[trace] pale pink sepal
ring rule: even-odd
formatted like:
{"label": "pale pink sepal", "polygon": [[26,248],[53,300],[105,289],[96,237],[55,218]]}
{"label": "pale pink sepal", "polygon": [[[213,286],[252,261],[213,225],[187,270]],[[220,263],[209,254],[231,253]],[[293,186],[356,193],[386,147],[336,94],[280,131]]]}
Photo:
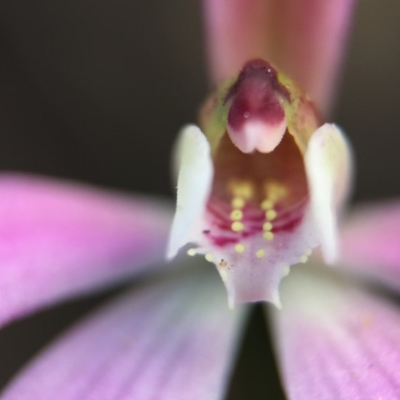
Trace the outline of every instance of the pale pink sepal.
{"label": "pale pink sepal", "polygon": [[324,113],[329,110],[335,90],[349,28],[355,0],[338,0],[332,1],[310,0],[295,1],[291,0],[204,0],[205,6],[206,31],[210,69],[212,80],[218,83],[237,74],[246,61],[255,58],[263,58],[270,61],[284,71],[305,90]]}
{"label": "pale pink sepal", "polygon": [[338,0],[332,1],[310,0],[295,1],[291,0],[276,1],[270,0],[270,2],[281,4],[280,9],[276,11],[275,18],[279,18],[279,15],[284,15],[283,20],[275,34],[284,36],[282,41],[276,40],[284,48],[274,48],[277,54],[277,64],[296,82],[302,87],[323,114],[327,115],[330,110],[336,93],[339,74],[341,69],[352,16],[356,0]]}
{"label": "pale pink sepal", "polygon": [[191,273],[177,279],[173,278],[151,285],[125,296],[104,308],[88,319],[79,324],[48,348],[21,373],[1,396],[1,400],[31,399],[84,400],[222,400],[232,363],[241,324],[244,320],[244,310],[228,311],[222,285],[214,276],[199,274],[192,266]]}
{"label": "pale pink sepal", "polygon": [[275,327],[275,338],[283,382],[289,400],[329,400],[348,399],[355,400],[376,399],[395,400],[400,398],[400,315],[397,305],[340,280],[337,276],[329,276],[322,266],[316,266],[316,270],[296,269],[281,285],[281,295],[283,307],[281,311],[272,310]]}
{"label": "pale pink sepal", "polygon": [[270,1],[260,0],[204,0],[205,31],[209,63],[210,76],[213,83],[219,84],[224,80],[237,75],[246,62],[255,58],[267,58],[270,38],[268,36],[268,17],[271,6]]}
{"label": "pale pink sepal", "polygon": [[142,270],[150,264],[158,263],[163,258],[170,221],[170,210],[165,203],[146,198],[135,198],[104,192],[100,190],[76,184],[58,182],[54,180],[37,177],[14,174],[2,174],[0,181],[0,325],[34,310],[65,298],[113,284]]}
{"label": "pale pink sepal", "polygon": [[326,262],[332,264],[337,260],[338,254],[338,231],[337,227],[339,214],[342,206],[348,196],[352,174],[352,156],[348,142],[342,131],[333,124],[325,124],[315,131],[309,141],[305,156],[305,165],[310,195],[311,210],[319,233],[321,246],[323,255]]}
{"label": "pale pink sepal", "polygon": [[400,201],[387,201],[384,203],[379,203],[375,205],[365,205],[356,209],[344,223],[341,230],[341,252],[340,263],[341,267],[364,276],[364,277],[377,279],[397,290],[400,288]]}

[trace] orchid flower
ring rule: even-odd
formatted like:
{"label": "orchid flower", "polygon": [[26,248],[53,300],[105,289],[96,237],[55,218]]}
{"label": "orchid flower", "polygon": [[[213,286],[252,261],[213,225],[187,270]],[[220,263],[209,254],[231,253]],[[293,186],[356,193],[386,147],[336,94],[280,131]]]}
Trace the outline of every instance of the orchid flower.
{"label": "orchid flower", "polygon": [[278,285],[282,276],[287,273],[291,265],[307,261],[314,247],[321,245],[325,260],[331,263],[337,259],[336,226],[336,214],[344,200],[349,187],[351,163],[347,142],[340,130],[332,124],[321,125],[318,116],[311,103],[289,79],[264,60],[252,60],[246,64],[236,79],[223,84],[207,102],[201,117],[204,134],[193,125],[184,129],[179,140],[177,153],[181,160],[178,183],[178,206],[170,240],[169,255],[175,255],[177,249],[188,242],[198,243],[199,248],[189,250],[189,254],[204,253],[208,261],[214,261],[227,288],[230,305],[252,301],[271,301],[279,305]]}
{"label": "orchid flower", "polygon": [[[179,135],[174,161],[177,184],[177,207],[170,235],[172,209],[161,200],[110,193],[72,183],[58,182],[38,177],[4,173],[0,178],[0,323],[5,324],[60,301],[122,282],[153,267],[163,270],[80,323],[50,345],[15,378],[0,396],[2,400],[28,399],[223,399],[248,308],[240,303],[266,300],[276,304],[265,306],[272,323],[283,383],[289,399],[395,399],[400,397],[400,314],[388,299],[371,290],[371,285],[385,284],[398,291],[400,283],[400,258],[398,250],[400,207],[398,203],[366,207],[339,225],[338,216],[346,199],[351,180],[351,153],[343,133],[336,125],[323,122],[317,110],[328,115],[352,8],[351,0],[332,1],[205,0],[211,77],[218,88],[204,105],[199,126],[189,125]],[[171,259],[188,242],[197,245],[188,249],[189,255],[204,254],[208,261],[214,262],[228,290],[229,311],[221,280],[197,257],[182,256],[166,265],[163,259],[166,251]]]}

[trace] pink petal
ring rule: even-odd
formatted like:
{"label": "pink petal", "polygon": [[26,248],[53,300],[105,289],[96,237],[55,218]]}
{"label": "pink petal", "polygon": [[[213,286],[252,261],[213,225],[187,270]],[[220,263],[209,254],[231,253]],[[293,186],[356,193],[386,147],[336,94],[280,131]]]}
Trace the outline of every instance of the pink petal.
{"label": "pink petal", "polygon": [[337,276],[329,276],[320,265],[315,271],[295,270],[282,285],[282,295],[283,311],[274,313],[275,337],[278,347],[277,353],[280,359],[282,378],[289,400],[326,400],[349,399],[354,400],[377,399],[394,400],[400,398],[400,309],[392,304],[340,280]]}
{"label": "pink petal", "polygon": [[349,219],[342,228],[341,242],[341,255],[340,264],[344,267],[368,277],[372,277],[392,286],[397,289],[400,287],[400,201],[392,201],[376,205],[364,206],[353,213]]}
{"label": "pink petal", "polygon": [[291,0],[205,0],[205,14],[211,77],[217,83],[236,74],[247,60],[260,57],[269,60],[284,71],[301,85],[324,113],[328,110],[333,97],[355,0],[338,0],[332,1],[310,0],[295,1]]}
{"label": "pink petal", "polygon": [[146,265],[161,261],[163,256],[170,218],[168,211],[163,203],[144,198],[132,198],[105,192],[76,184],[58,182],[38,177],[9,174],[2,174],[0,181],[0,325],[34,310],[59,300],[123,280],[135,272],[143,270]]}
{"label": "pink petal", "polygon": [[33,361],[2,395],[1,400],[33,399],[82,400],[104,400],[108,399],[129,400],[133,399],[142,400],[205,400],[222,399],[228,377],[236,342],[239,336],[239,323],[243,322],[244,310],[233,312],[227,310],[222,285],[209,275],[194,271],[189,275],[165,281],[125,296],[84,321],[53,344],[37,359]]}

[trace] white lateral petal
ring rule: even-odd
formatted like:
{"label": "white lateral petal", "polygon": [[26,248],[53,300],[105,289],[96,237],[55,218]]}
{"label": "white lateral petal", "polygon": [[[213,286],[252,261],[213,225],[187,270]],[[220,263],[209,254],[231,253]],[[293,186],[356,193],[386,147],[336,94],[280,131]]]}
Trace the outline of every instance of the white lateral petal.
{"label": "white lateral petal", "polygon": [[210,194],[213,177],[213,166],[210,151],[210,147],[206,138],[199,128],[194,125],[188,125],[182,129],[178,139],[175,163],[180,165],[179,170],[177,188],[177,202],[176,211],[170,234],[170,237],[167,254],[167,258],[173,258],[181,247],[188,242],[188,238],[192,230],[202,216],[208,199]]}
{"label": "white lateral petal", "polygon": [[348,142],[343,133],[339,128],[332,124],[325,124],[315,131],[310,140],[308,146],[305,156],[305,164],[311,200],[311,205],[317,227],[321,236],[321,245],[324,258],[327,263],[334,263],[337,258],[338,247],[337,240],[337,212],[347,196],[350,185],[352,165],[351,158],[351,154]]}

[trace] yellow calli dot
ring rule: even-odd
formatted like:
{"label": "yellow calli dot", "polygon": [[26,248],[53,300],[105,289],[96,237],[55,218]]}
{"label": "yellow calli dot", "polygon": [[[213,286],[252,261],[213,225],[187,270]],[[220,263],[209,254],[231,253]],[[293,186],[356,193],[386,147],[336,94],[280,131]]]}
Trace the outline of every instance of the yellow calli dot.
{"label": "yellow calli dot", "polygon": [[271,209],[271,210],[266,211],[265,216],[268,220],[272,220],[276,218],[277,214],[276,211]]}
{"label": "yellow calli dot", "polygon": [[196,249],[192,248],[188,250],[187,253],[189,256],[195,256],[197,252],[196,253]]}
{"label": "yellow calli dot", "polygon": [[242,222],[236,221],[232,223],[231,227],[232,231],[237,232],[243,231],[244,229],[244,224]]}
{"label": "yellow calli dot", "polygon": [[239,197],[234,197],[236,198],[233,198],[231,203],[232,207],[237,209],[242,208],[243,208],[245,203],[244,199]]}
{"label": "yellow calli dot", "polygon": [[268,231],[269,232],[265,232],[263,235],[263,238],[267,240],[272,240],[274,238],[274,234],[272,232]]}
{"label": "yellow calli dot", "polygon": [[264,200],[261,204],[261,209],[266,210],[271,209],[273,206],[273,202],[271,200],[268,199]]}
{"label": "yellow calli dot", "polygon": [[308,259],[309,258],[305,255],[302,255],[299,260],[301,263],[306,263]]}
{"label": "yellow calli dot", "polygon": [[210,262],[212,262],[214,258],[212,254],[211,253],[207,253],[205,256],[205,259]]}
{"label": "yellow calli dot", "polygon": [[243,212],[240,210],[233,210],[230,215],[230,218],[233,220],[241,220],[243,216]]}
{"label": "yellow calli dot", "polygon": [[265,222],[263,225],[263,230],[265,231],[269,231],[271,230],[273,226],[271,222]]}
{"label": "yellow calli dot", "polygon": [[243,244],[239,243],[237,244],[236,244],[234,248],[236,249],[234,250],[238,253],[240,253],[244,252],[245,248],[245,246]]}
{"label": "yellow calli dot", "polygon": [[256,256],[258,258],[263,258],[265,255],[265,251],[263,249],[259,249],[258,251],[257,249]]}

